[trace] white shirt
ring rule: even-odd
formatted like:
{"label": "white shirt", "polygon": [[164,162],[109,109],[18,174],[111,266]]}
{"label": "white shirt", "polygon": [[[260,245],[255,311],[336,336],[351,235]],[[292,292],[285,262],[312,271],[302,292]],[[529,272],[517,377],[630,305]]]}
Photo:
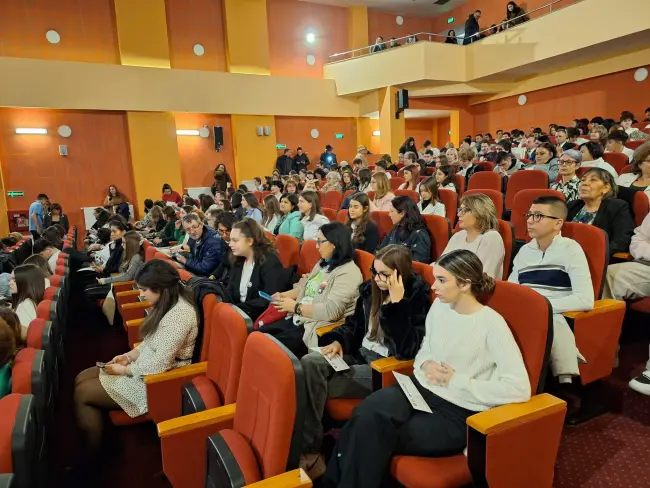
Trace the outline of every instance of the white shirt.
{"label": "white shirt", "polygon": [[304,217],[301,219],[304,229],[303,236],[303,240],[315,240],[316,236],[319,231],[321,226],[329,223],[328,218],[323,215],[316,214],[311,222],[308,217]]}
{"label": "white shirt", "polygon": [[441,190],[441,189],[454,191],[456,194],[457,192],[456,186],[452,183],[450,183],[444,186],[439,186],[439,188],[437,189]]}
{"label": "white shirt", "polygon": [[502,280],[503,270],[503,263],[505,255],[505,249],[502,238],[498,231],[492,230],[480,235],[472,242],[467,241],[467,230],[461,230],[452,236],[442,254],[442,256],[454,250],[461,249],[465,249],[471,251],[476,254],[482,262],[484,271],[491,277],[498,280]]}
{"label": "white shirt", "polygon": [[[461,315],[437,298],[433,304],[426,318],[426,333],[415,359],[414,374],[421,385],[440,397],[458,406],[473,411],[484,411],[503,404],[523,402],[529,400],[531,391],[530,383],[520,350],[506,321],[495,311],[486,305],[472,315]],[[455,371],[448,385],[442,386],[428,382],[425,372],[421,368],[425,361],[433,361],[448,364]]]}
{"label": "white shirt", "polygon": [[624,146],[622,152],[627,155],[630,163],[632,162],[634,155],[634,150],[631,149]]}
{"label": "white shirt", "polygon": [[56,271],[57,261],[61,251],[57,250],[48,260],[48,267],[53,275]]}
{"label": "white shirt", "polygon": [[253,261],[250,265],[247,261],[243,265],[241,279],[239,286],[240,298],[241,303],[246,301],[251,277],[254,269],[255,264]]}
{"label": "white shirt", "polygon": [[37,311],[36,304],[30,299],[26,299],[18,304],[15,311],[19,319],[21,326],[21,336],[24,341],[27,337],[27,334],[29,326],[32,320],[37,319]]}
{"label": "white shirt", "polygon": [[375,340],[371,340],[369,337],[370,331],[364,337],[362,341],[362,347],[369,350],[374,352],[384,357],[389,357],[389,351],[387,347],[379,342]]}
{"label": "white shirt", "polygon": [[618,174],[615,168],[601,158],[591,161],[581,163],[581,167],[593,167],[600,168],[606,171],[611,174],[614,178],[618,178]]}
{"label": "white shirt", "polygon": [[446,217],[446,210],[445,206],[442,202],[438,200],[434,205],[429,204],[423,211],[422,206],[422,200],[418,204],[418,209],[422,215],[437,215],[442,217]]}

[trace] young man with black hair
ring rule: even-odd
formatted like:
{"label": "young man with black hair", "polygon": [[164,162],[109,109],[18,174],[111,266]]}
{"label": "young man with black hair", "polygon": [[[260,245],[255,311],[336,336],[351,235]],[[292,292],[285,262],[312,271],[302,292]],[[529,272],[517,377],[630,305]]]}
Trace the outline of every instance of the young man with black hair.
{"label": "young man with black hair", "polygon": [[625,144],[628,142],[629,138],[627,134],[624,130],[615,130],[608,135],[607,146],[607,151],[609,152],[622,153],[627,155],[630,163],[632,162],[634,155],[634,151],[626,147]]}
{"label": "young man with black hair", "polygon": [[472,14],[470,15],[465,23],[465,32],[463,42],[463,46],[479,40],[478,34],[480,30],[479,22],[481,15],[481,10],[477,10]]}
{"label": "young man with black hair", "polygon": [[621,115],[620,125],[625,131],[628,136],[629,140],[646,140],[649,136],[645,133],[637,129],[632,127],[632,126],[636,121],[634,114],[628,111],[624,111]]}
{"label": "young man with black hair", "polygon": [[293,169],[298,172],[302,170],[306,170],[310,163],[310,161],[306,153],[304,153],[302,147],[298,146],[296,149],[296,154],[293,159]]}
{"label": "young man with black hair", "polygon": [[285,148],[282,155],[277,158],[276,163],[276,169],[283,175],[287,175],[292,170],[293,162],[291,155],[291,149]]}
{"label": "young man with black hair", "polygon": [[33,245],[33,254],[38,254],[48,262],[48,266],[52,274],[56,273],[57,260],[61,251],[46,239],[42,238],[36,241]]}
{"label": "young man with black hair", "polygon": [[376,163],[375,168],[375,172],[382,173],[384,173],[387,178],[387,179],[391,179],[391,174],[387,172],[387,163],[385,160],[381,160]]}
{"label": "young man with black hair", "polygon": [[43,225],[45,213],[49,200],[48,196],[42,193],[37,196],[37,199],[29,206],[29,228],[34,240],[38,240],[44,230]]}
{"label": "young man with black hair", "polygon": [[430,140],[425,140],[423,146],[418,152],[419,157],[422,158],[423,158],[426,152],[432,149],[432,145]]}
{"label": "young man with black hair", "polygon": [[330,168],[334,166],[338,165],[337,156],[333,152],[334,148],[328,144],[325,148],[325,152],[321,154],[320,159],[324,164],[325,168]]}
{"label": "young man with black hair", "polygon": [[553,340],[550,357],[550,369],[560,383],[572,383],[572,376],[579,376],[578,361],[586,362],[584,357],[578,351],[573,333],[562,313],[570,311],[590,311],[594,305],[594,292],[587,259],[581,246],[575,241],[561,235],[561,230],[567,215],[567,207],[562,199],[551,196],[543,196],[534,200],[526,216],[528,233],[533,240],[522,247],[514,260],[512,271],[508,281],[529,287],[547,298],[551,304],[553,315]]}

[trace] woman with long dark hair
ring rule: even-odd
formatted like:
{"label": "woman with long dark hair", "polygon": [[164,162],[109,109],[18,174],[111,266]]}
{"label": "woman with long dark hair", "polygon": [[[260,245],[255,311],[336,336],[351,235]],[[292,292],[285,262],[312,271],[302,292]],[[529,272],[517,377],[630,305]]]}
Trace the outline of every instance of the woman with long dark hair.
{"label": "woman with long dark hair", "polygon": [[30,264],[24,264],[16,267],[12,272],[9,285],[12,293],[12,308],[20,319],[22,338],[26,339],[28,328],[32,320],[37,319],[37,306],[43,299],[43,295],[46,288],[50,286],[49,280],[42,269]]}
{"label": "woman with long dark hair", "polygon": [[214,182],[211,188],[213,195],[218,191],[227,191],[227,189],[232,187],[232,180],[226,169],[225,164],[218,164],[214,171]]}
{"label": "woman with long dark hair", "polygon": [[263,216],[262,212],[259,207],[259,202],[254,193],[248,192],[243,195],[242,206],[245,211],[245,216],[252,219],[259,224],[261,223]]}
{"label": "woman with long dark hair", "polygon": [[316,240],[321,259],[307,276],[303,277],[292,290],[274,294],[274,305],[278,311],[288,313],[287,318],[259,330],[272,334],[288,347],[300,358],[307,353],[307,348],[317,346],[316,329],[336,322],[353,313],[359,286],[362,281],[362,275],[354,261],[354,250],[352,246],[350,229],[339,222],[332,222],[322,226],[319,231]]}
{"label": "woman with long dark hair", "polygon": [[145,318],[140,330],[143,341],[139,346],[124,354],[118,355],[101,368],[97,366],[84,370],[76,377],[74,394],[78,424],[86,436],[87,444],[91,453],[95,453],[101,444],[104,412],[111,410],[123,410],[132,418],[145,414],[148,410],[146,390],[143,377],[190,364],[198,331],[198,315],[191,290],[183,285],[177,269],[169,263],[161,260],[151,260],[143,266],[136,276],[136,283],[142,297],[151,304],[151,311]]}
{"label": "woman with long dark hair", "polygon": [[424,221],[415,203],[408,196],[397,196],[392,201],[392,207],[389,214],[394,226],[390,233],[387,235],[378,247],[380,249],[392,244],[402,245],[410,249],[414,260],[424,263],[430,263],[431,259],[431,237]]}
{"label": "woman with long dark hair", "polygon": [[359,192],[352,195],[350,201],[348,208],[348,216],[346,224],[352,231],[352,242],[354,249],[362,250],[374,254],[379,242],[379,233],[378,228],[371,218],[370,209],[370,198],[364,193]]}
{"label": "woman with long dark hair", "polygon": [[113,200],[116,197],[121,196],[121,194],[117,188],[115,184],[111,184],[108,188],[107,194],[105,198],[103,203],[103,207],[108,208],[112,207],[114,205]]}
{"label": "woman with long dark hair", "polygon": [[520,24],[527,21],[528,19],[523,9],[517,5],[514,1],[510,1],[507,5],[506,9],[506,17],[508,21],[509,27]]}
{"label": "woman with long dark hair", "polygon": [[232,194],[230,199],[231,207],[235,215],[237,220],[241,220],[244,216],[245,210],[242,205],[243,197],[242,193],[236,192]]}
{"label": "woman with long dark hair", "polygon": [[[322,352],[311,352],[301,359],[306,382],[307,404],[303,436],[301,464],[313,480],[324,472],[325,466],[320,453],[323,435],[322,418],[326,400],[332,398],[364,398],[373,392],[370,362],[392,355],[404,361],[414,358],[425,332],[425,319],[431,303],[429,287],[425,281],[412,271],[412,261],[409,251],[403,247],[392,245],[377,252],[371,271],[374,277],[360,286],[354,314],[347,317],[344,324],[319,338],[318,343]],[[350,367],[347,371],[335,372],[324,357],[342,356]]]}
{"label": "woman with long dark hair", "polygon": [[417,151],[415,143],[415,139],[412,137],[407,137],[406,139],[400,148],[398,152],[401,154],[405,154],[408,152],[412,152],[416,154],[417,156],[418,151]]}
{"label": "woman with long dark hair", "polygon": [[455,177],[455,169],[453,165],[447,164],[442,164],[436,169],[435,178],[438,185],[438,190],[445,189],[453,191],[458,193],[456,186]]}
{"label": "woman with long dark hair", "polygon": [[267,231],[273,232],[275,228],[282,213],[280,209],[279,201],[275,197],[274,195],[267,195],[264,199],[264,205],[263,212],[262,225]]}
{"label": "woman with long dark hair", "polygon": [[405,181],[399,188],[401,190],[407,190],[418,191],[420,180],[420,164],[410,164],[404,168],[403,176]]}
{"label": "woman with long dark hair", "polygon": [[484,271],[480,259],[469,250],[459,250],[442,257],[434,267],[435,282],[432,287],[437,296],[426,318],[424,339],[415,358],[413,383],[433,413],[416,412],[398,384],[384,388],[368,396],[354,411],[352,417],[342,430],[326,471],[323,486],[376,488],[382,486],[392,457],[401,454],[412,456],[441,457],[462,453],[467,444],[467,417],[503,404],[526,402],[531,396],[531,386],[521,352],[506,321],[495,310],[481,304],[478,297],[493,292],[496,283]]}
{"label": "woman with long dark hair", "polygon": [[70,226],[68,218],[62,211],[62,206],[58,203],[51,203],[49,211],[45,217],[44,222],[44,227],[47,228],[55,224],[59,224],[62,225],[66,232],[68,231]]}
{"label": "woman with long dark hair", "polygon": [[418,209],[422,215],[437,215],[442,217],[446,217],[446,209],[444,204],[439,200],[438,193],[438,183],[434,177],[429,177],[419,184],[420,200],[418,204]]}
{"label": "woman with long dark hair", "polygon": [[254,321],[268,308],[269,301],[259,296],[260,290],[270,295],[287,289],[286,275],[278,256],[276,248],[266,235],[262,227],[253,219],[246,217],[242,220],[234,224],[230,233],[229,247],[231,251],[229,276],[227,286],[231,302],[238,307]]}
{"label": "woman with long dark hair", "polygon": [[299,200],[297,194],[288,193],[282,195],[279,205],[282,213],[277,222],[272,234],[276,235],[285,234],[293,236],[300,240],[302,240],[304,232],[304,228],[301,221],[302,215],[298,207]]}
{"label": "woman with long dark hair", "polygon": [[329,219],[325,216],[322,213],[319,194],[314,191],[305,191],[298,197],[298,208],[300,211],[302,216],[301,220],[303,227],[303,240],[311,240],[315,239],[319,229],[323,225],[328,223]]}

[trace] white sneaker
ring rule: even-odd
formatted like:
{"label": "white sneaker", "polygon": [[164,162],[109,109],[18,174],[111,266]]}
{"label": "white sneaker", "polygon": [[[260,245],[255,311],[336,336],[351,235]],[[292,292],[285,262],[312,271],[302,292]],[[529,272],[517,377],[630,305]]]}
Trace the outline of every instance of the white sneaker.
{"label": "white sneaker", "polygon": [[640,375],[633,379],[629,383],[629,387],[635,391],[642,394],[650,396],[650,370],[646,370]]}

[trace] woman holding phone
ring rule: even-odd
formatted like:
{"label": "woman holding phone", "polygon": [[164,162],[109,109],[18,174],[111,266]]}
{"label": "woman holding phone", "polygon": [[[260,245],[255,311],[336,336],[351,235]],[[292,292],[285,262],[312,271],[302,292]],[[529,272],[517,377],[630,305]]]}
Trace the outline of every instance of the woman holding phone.
{"label": "woman holding phone", "polygon": [[[319,338],[318,343],[322,352],[311,352],[301,359],[306,381],[307,405],[303,435],[301,465],[313,480],[324,473],[325,465],[320,451],[323,435],[322,418],[327,398],[364,398],[373,392],[370,362],[390,356],[403,360],[413,359],[424,335],[426,315],[430,306],[430,296],[428,284],[412,270],[412,260],[409,250],[402,246],[392,245],[378,251],[371,269],[373,278],[361,284],[354,314],[347,317],[344,324]],[[324,357],[341,356],[351,368],[345,371],[335,372]]]}
{"label": "woman holding phone", "polygon": [[235,223],[231,228],[229,245],[232,253],[230,259],[231,264],[227,288],[232,304],[237,306],[254,321],[265,311],[270,301],[258,295],[260,291],[269,295],[286,290],[287,286],[286,273],[279,259],[276,248],[266,235],[261,225],[251,218],[246,217],[241,221]]}

